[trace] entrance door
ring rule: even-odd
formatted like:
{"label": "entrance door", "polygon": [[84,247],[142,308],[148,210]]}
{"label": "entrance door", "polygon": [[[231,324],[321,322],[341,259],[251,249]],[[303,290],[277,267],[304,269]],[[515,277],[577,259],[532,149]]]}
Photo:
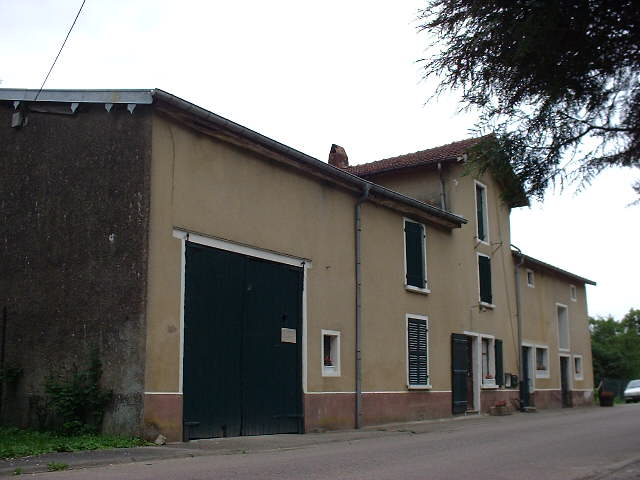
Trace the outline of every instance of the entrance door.
{"label": "entrance door", "polygon": [[521,392],[521,396],[523,404],[522,407],[526,407],[531,406],[531,401],[530,397],[531,389],[530,366],[530,353],[531,347],[523,346],[522,349],[522,362],[523,360],[522,373],[523,377],[522,377],[520,385]]}
{"label": "entrance door", "polygon": [[301,317],[302,269],[187,242],[185,272],[184,347],[183,368],[183,414],[185,439],[277,433],[299,433],[302,425],[301,360]]}
{"label": "entrance door", "polygon": [[572,405],[570,388],[569,381],[569,357],[562,356],[560,357],[561,389],[562,403],[562,407],[571,407]]}
{"label": "entrance door", "polygon": [[464,413],[474,408],[473,395],[473,379],[471,338],[467,335],[457,334],[453,333],[452,338],[452,406],[453,414]]}

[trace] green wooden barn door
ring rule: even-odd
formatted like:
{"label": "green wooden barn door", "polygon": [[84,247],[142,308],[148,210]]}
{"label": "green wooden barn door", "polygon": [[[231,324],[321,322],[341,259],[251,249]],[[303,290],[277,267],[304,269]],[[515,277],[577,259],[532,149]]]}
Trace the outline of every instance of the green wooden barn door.
{"label": "green wooden barn door", "polygon": [[295,433],[301,431],[301,303],[302,271],[298,268],[249,258],[247,270],[247,296],[245,316],[245,333],[243,337],[243,369],[242,388],[243,406],[242,435],[255,435],[277,433]]}
{"label": "green wooden barn door", "polygon": [[185,303],[183,381],[185,439],[300,432],[302,423],[301,365],[302,269],[198,245],[187,242],[185,273]]}
{"label": "green wooden barn door", "polygon": [[236,436],[241,434],[241,391],[239,381],[241,374],[241,359],[239,355],[242,343],[241,319],[243,314],[245,271],[245,262],[243,256],[194,244],[188,242],[186,252],[185,277],[185,305],[183,375],[183,411],[186,439]]}

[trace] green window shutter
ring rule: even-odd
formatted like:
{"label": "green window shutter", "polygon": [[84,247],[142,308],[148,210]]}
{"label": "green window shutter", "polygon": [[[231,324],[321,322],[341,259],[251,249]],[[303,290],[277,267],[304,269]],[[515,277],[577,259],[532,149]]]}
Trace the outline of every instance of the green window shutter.
{"label": "green window shutter", "polygon": [[428,372],[428,333],[427,320],[409,318],[407,326],[408,358],[408,377],[409,385],[416,386],[425,386],[429,385]]}
{"label": "green window shutter", "polygon": [[503,356],[503,344],[502,340],[495,339],[494,343],[495,353],[495,376],[497,385],[501,387],[504,386],[504,379]]}
{"label": "green window shutter", "polygon": [[480,256],[479,254],[478,259],[479,272],[480,292],[480,300],[485,303],[492,304],[492,297],[491,274],[490,258],[485,256]]}
{"label": "green window shutter", "polygon": [[424,228],[421,224],[409,221],[404,221],[405,239],[406,273],[406,283],[408,285],[420,288],[426,288],[426,281],[424,267],[425,263],[424,258]]}
{"label": "green window shutter", "polygon": [[483,188],[476,184],[476,196],[477,218],[477,232],[479,240],[486,240],[485,228],[484,219],[485,218],[484,213],[484,201]]}

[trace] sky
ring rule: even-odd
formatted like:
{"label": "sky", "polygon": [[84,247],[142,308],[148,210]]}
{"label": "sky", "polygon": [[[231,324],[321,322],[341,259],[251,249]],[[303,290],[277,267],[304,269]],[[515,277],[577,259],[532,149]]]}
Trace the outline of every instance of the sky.
{"label": "sky", "polygon": [[[307,2],[283,0],[206,1],[122,0],[88,0],[45,87],[75,89],[160,88],[324,161],[333,142],[345,148],[353,165],[433,147],[469,137],[476,119],[475,112],[461,112],[456,93],[431,98],[436,83],[422,81],[419,59],[427,56],[427,34],[417,32],[416,14],[423,2],[416,0],[397,2],[366,0]],[[527,254],[598,282],[597,287],[588,287],[589,314],[621,318],[631,307],[640,308],[640,206],[628,207],[636,198],[630,184],[640,177],[638,170],[609,170],[577,194],[574,187],[548,191],[543,203],[533,202],[531,207],[515,209],[511,215],[512,242]],[[81,0],[0,0],[0,88],[39,88],[81,4]]]}

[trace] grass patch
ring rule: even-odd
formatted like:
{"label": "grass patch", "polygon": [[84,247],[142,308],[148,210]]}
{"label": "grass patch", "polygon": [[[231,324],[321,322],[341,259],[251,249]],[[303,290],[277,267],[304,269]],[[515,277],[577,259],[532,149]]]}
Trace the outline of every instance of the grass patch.
{"label": "grass patch", "polygon": [[69,468],[69,464],[55,462],[51,462],[47,464],[47,470],[51,472],[55,471],[59,471],[66,470]]}
{"label": "grass patch", "polygon": [[67,452],[83,450],[91,450],[115,448],[123,448],[147,445],[148,443],[138,438],[91,434],[86,434],[71,436],[65,436],[51,432],[43,432],[13,428],[0,428],[0,458],[13,458],[55,452]]}

